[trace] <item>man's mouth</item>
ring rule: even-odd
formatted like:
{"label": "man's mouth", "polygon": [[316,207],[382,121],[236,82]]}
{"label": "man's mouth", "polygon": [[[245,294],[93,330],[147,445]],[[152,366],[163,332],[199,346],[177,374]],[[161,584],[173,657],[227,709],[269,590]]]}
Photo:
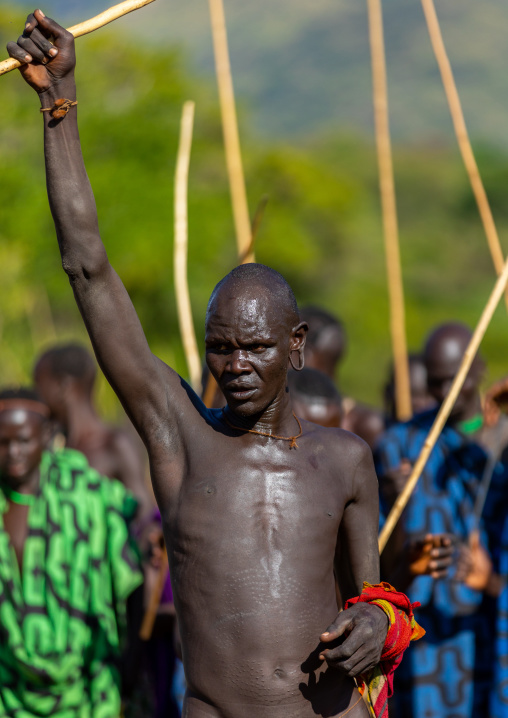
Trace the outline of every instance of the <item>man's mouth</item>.
{"label": "man's mouth", "polygon": [[236,400],[246,400],[250,398],[255,393],[256,389],[251,386],[245,385],[228,385],[225,389],[228,395]]}
{"label": "man's mouth", "polygon": [[15,462],[7,464],[7,473],[12,476],[21,476],[26,472],[26,467],[24,463]]}

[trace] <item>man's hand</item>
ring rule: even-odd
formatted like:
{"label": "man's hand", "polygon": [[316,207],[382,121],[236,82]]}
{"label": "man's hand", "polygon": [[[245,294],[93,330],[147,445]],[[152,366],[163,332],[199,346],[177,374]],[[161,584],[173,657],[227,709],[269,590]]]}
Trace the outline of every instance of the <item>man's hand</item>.
{"label": "man's hand", "polygon": [[39,94],[43,93],[58,85],[67,78],[73,76],[76,61],[75,59],[74,36],[55,22],[44,15],[41,10],[35,10],[27,19],[23,33],[16,42],[9,42],[6,47],[10,56],[22,63],[20,71],[27,83]]}
{"label": "man's hand", "polygon": [[347,633],[347,637],[339,646],[323,650],[320,655],[320,660],[326,660],[329,666],[342,671],[350,677],[354,677],[369,670],[379,663],[389,626],[387,616],[378,606],[365,603],[358,603],[353,605],[345,611],[341,612],[331,626],[320,636],[320,640],[325,643],[330,643]]}
{"label": "man's hand", "polygon": [[404,488],[413,468],[411,463],[407,458],[402,458],[399,466],[385,473],[380,484],[380,488],[385,502],[390,509]]}
{"label": "man's hand", "polygon": [[457,565],[456,579],[464,583],[470,588],[479,591],[483,591],[488,587],[491,577],[493,569],[489,555],[485,548],[481,545],[479,531],[474,531],[471,535],[469,545],[461,548]]}
{"label": "man's hand", "polygon": [[407,545],[403,559],[407,561],[409,573],[413,577],[421,575],[428,575],[435,579],[443,578],[447,575],[448,571],[452,564],[455,550],[453,542],[453,537],[447,534],[427,534],[423,538],[411,540]]}
{"label": "man's hand", "polygon": [[494,426],[498,422],[501,412],[508,413],[508,378],[507,376],[494,384],[486,393],[484,403],[484,420],[486,425],[490,427]]}

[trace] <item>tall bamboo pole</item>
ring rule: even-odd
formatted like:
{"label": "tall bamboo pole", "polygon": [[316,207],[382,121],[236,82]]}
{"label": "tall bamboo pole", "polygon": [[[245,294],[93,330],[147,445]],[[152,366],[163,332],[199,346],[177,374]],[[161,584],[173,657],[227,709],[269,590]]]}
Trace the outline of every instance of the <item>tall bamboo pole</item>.
{"label": "tall bamboo pole", "polygon": [[[149,4],[155,0],[126,0],[90,19],[69,28],[68,31],[76,38],[92,32],[129,13]],[[5,74],[21,66],[21,63],[11,58],[4,61],[0,62],[0,75]]]}
{"label": "tall bamboo pole", "polygon": [[[422,4],[434,53],[438,64],[455,132],[462,157],[471,185],[483,225],[495,270],[500,276],[504,265],[504,257],[499,238],[489,203],[472,148],[467,129],[461,104],[450,62],[446,50],[433,0],[422,0]],[[508,306],[508,294],[506,298]]]}
{"label": "tall bamboo pole", "polygon": [[384,233],[390,312],[390,327],[394,364],[396,413],[399,420],[408,420],[412,414],[405,322],[404,297],[401,268],[394,178],[389,123],[386,65],[381,0],[367,0],[368,6],[373,85],[374,114],[379,172],[379,177]]}
{"label": "tall bamboo pole", "polygon": [[[251,240],[248,248],[244,255],[239,257],[238,264],[243,264],[252,261],[249,257],[249,255],[254,255],[254,250],[255,242],[259,228],[263,218],[265,209],[268,201],[268,196],[264,195],[261,199],[258,205],[252,222],[251,231]],[[217,383],[211,373],[208,376],[208,377],[202,398],[204,405],[210,408],[214,401],[217,389]]]}
{"label": "tall bamboo pole", "polygon": [[241,154],[233,84],[230,63],[223,0],[209,0],[215,60],[221,112],[227,167],[232,203],[237,245],[238,257],[244,257],[246,262],[254,262],[254,254],[249,249],[251,241],[251,229]]}
{"label": "tall bamboo pole", "polygon": [[165,546],[162,551],[161,561],[153,589],[150,594],[148,601],[148,605],[144,614],[139,632],[139,636],[142,640],[147,641],[151,638],[165,584],[169,571],[168,558]]}
{"label": "tall bamboo pole", "polygon": [[179,325],[191,384],[195,392],[199,392],[201,377],[201,364],[193,321],[188,282],[187,269],[188,245],[188,178],[193,129],[195,103],[190,101],[184,104],[182,114],[175,177],[174,210],[174,277]]}
{"label": "tall bamboo pole", "polygon": [[410,498],[439,436],[447,420],[464,383],[478,349],[508,282],[508,260],[507,260],[497,281],[483,312],[463,357],[461,364],[446,398],[441,406],[407,482],[403,490],[396,500],[379,537],[379,549],[381,554],[391,534]]}

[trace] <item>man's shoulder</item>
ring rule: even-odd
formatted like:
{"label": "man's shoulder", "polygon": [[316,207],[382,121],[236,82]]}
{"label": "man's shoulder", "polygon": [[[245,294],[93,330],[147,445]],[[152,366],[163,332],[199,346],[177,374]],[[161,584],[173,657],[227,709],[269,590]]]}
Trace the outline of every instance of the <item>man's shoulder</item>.
{"label": "man's shoulder", "polygon": [[355,463],[368,456],[372,456],[371,450],[367,443],[361,438],[352,432],[339,428],[330,428],[324,427],[308,422],[303,423],[305,432],[310,431],[310,438],[314,438],[319,443],[326,446],[334,455],[342,461],[351,461]]}
{"label": "man's shoulder", "polygon": [[90,466],[86,457],[80,451],[65,448],[54,452],[46,452],[43,462],[47,475],[48,484],[52,487],[57,489],[60,500],[65,495],[71,502],[84,505],[91,501],[95,507],[97,501],[107,509],[113,509],[122,512],[129,516],[133,516],[137,507],[137,502],[130,491],[118,480],[104,476]]}

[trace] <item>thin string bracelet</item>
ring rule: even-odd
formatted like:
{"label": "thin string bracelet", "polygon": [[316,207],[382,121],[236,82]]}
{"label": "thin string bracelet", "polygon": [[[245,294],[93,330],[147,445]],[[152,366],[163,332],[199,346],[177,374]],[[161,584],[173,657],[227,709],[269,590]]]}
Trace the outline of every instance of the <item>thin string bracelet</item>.
{"label": "thin string bracelet", "polygon": [[51,116],[55,119],[61,119],[66,116],[70,109],[78,104],[77,100],[73,101],[69,99],[63,98],[57,99],[52,107],[44,108],[40,108],[40,113],[49,112]]}

